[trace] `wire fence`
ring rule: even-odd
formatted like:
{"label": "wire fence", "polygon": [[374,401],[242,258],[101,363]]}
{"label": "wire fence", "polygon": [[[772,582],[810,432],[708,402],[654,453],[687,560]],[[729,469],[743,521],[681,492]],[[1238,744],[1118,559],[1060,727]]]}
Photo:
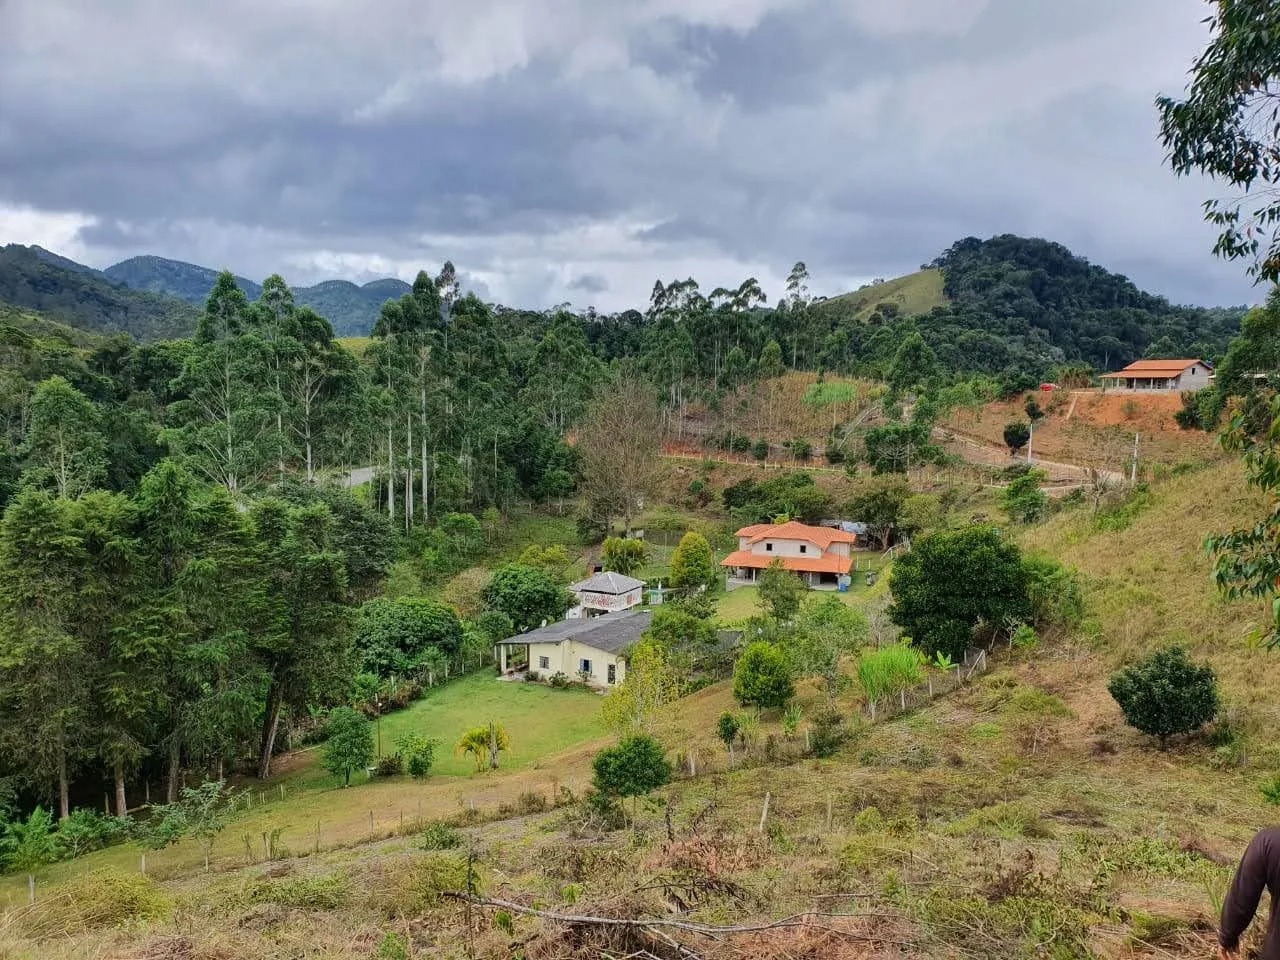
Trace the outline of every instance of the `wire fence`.
{"label": "wire fence", "polygon": [[863,705],[862,712],[873,722],[886,720],[921,707],[969,682],[976,676],[986,673],[989,668],[988,650],[980,648],[967,651],[962,661],[946,671],[927,667],[927,679],[919,685],[909,688],[904,688],[897,693],[876,701],[869,701]]}

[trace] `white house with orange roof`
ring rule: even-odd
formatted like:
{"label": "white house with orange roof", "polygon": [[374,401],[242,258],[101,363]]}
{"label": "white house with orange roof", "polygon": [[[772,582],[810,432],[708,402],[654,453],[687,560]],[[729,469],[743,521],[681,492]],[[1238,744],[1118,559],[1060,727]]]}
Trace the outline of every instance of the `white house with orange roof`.
{"label": "white house with orange roof", "polygon": [[740,547],[720,562],[735,579],[756,581],[761,571],[777,560],[781,560],[783,567],[801,575],[812,587],[837,587],[841,578],[848,575],[853,565],[853,549],[857,542],[857,535],[839,529],[808,525],[794,521],[779,524],[760,524],[743,527],[736,532]]}
{"label": "white house with orange roof", "polygon": [[1213,369],[1212,364],[1197,358],[1182,359],[1151,359],[1135,361],[1119,371],[1103,374],[1100,379],[1112,382],[1113,386],[1122,389],[1140,391],[1192,391],[1210,386]]}

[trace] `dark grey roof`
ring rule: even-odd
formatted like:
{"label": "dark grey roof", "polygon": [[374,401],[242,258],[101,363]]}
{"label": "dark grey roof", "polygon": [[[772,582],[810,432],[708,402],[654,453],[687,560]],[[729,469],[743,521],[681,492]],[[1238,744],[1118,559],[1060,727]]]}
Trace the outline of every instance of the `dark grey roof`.
{"label": "dark grey roof", "polygon": [[541,643],[558,643],[570,639],[606,653],[621,653],[634,644],[652,623],[652,611],[629,610],[597,617],[567,620],[543,626],[503,641],[504,644],[523,645]]}
{"label": "dark grey roof", "polygon": [[615,572],[605,571],[572,585],[571,590],[578,592],[586,591],[616,595],[620,595],[644,586],[644,582],[635,578]]}

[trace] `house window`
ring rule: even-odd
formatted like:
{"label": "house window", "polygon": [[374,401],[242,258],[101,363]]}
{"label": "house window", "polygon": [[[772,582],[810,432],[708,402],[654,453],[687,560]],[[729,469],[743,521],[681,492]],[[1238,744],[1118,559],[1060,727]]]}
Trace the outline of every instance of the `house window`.
{"label": "house window", "polygon": [[540,656],[538,661],[539,663],[539,669],[544,670],[548,670],[550,666],[550,660],[548,656]]}
{"label": "house window", "polygon": [[589,676],[593,675],[592,665],[592,661],[588,659],[580,659],[579,672],[584,675]]}
{"label": "house window", "polygon": [[766,541],[765,548],[767,552],[772,552],[774,546],[772,542]]}
{"label": "house window", "polygon": [[799,550],[800,554],[805,554],[807,551],[807,545],[803,544],[799,544]]}
{"label": "house window", "polygon": [[610,684],[616,684],[616,664],[609,664],[607,668],[607,682]]}

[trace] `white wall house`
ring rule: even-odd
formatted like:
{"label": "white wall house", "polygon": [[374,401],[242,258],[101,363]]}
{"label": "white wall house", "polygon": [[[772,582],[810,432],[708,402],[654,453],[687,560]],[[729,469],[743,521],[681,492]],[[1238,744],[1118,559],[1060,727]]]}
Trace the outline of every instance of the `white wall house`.
{"label": "white wall house", "polygon": [[1155,359],[1135,361],[1119,371],[1102,375],[1100,379],[1108,381],[1113,388],[1140,391],[1192,391],[1210,386],[1213,369],[1205,360],[1193,359]]}
{"label": "white wall house", "polygon": [[540,627],[504,641],[497,646],[501,672],[524,670],[545,680],[560,672],[570,679],[582,679],[595,688],[606,689],[625,680],[628,651],[653,622],[651,611],[627,610],[594,617],[566,620]]}
{"label": "white wall house", "polygon": [[848,575],[853,565],[852,552],[857,542],[856,534],[835,528],[814,526],[792,521],[782,524],[758,524],[738,529],[739,548],[720,562],[737,579],[755,581],[760,572],[776,560],[781,560],[784,568],[800,574],[812,587],[836,586],[841,578]]}

